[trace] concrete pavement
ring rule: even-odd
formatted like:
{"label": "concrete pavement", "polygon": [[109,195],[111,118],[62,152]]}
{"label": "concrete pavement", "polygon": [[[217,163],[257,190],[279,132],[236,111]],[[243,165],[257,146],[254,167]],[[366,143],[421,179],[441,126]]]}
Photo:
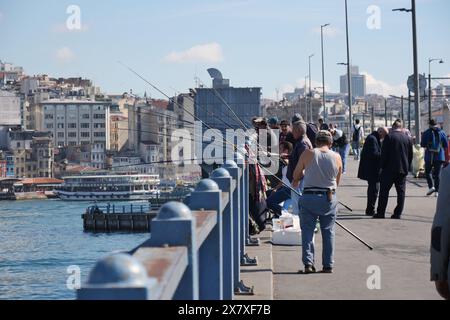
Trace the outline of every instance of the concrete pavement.
{"label": "concrete pavement", "polygon": [[[425,181],[408,177],[407,196],[403,220],[375,220],[364,216],[366,201],[366,183],[356,178],[358,163],[349,157],[349,170],[343,181],[338,193],[339,200],[351,207],[354,213],[341,208],[339,215],[339,221],[374,247],[372,252],[341,228],[336,226],[335,274],[298,275],[298,270],[303,268],[301,261],[301,247],[290,247],[265,245],[264,250],[268,253],[263,256],[265,260],[272,258],[272,262],[265,261],[258,267],[266,273],[253,271],[250,273],[243,272],[243,278],[247,285],[252,285],[273,280],[273,299],[278,300],[329,299],[373,300],[384,299],[440,299],[434,288],[434,284],[429,281],[429,254],[431,226],[436,206],[436,197],[424,197],[427,190]],[[316,267],[321,270],[321,233],[316,236]],[[395,187],[393,188],[387,211],[387,218],[392,213],[396,203]],[[268,276],[268,266],[272,265],[273,277]],[[381,289],[368,289],[368,281],[371,288],[379,284]],[[247,248],[250,255],[257,249]],[[260,299],[271,299],[270,295],[264,296]],[[270,283],[264,288],[270,288]],[[374,278],[379,273],[380,277]]]}

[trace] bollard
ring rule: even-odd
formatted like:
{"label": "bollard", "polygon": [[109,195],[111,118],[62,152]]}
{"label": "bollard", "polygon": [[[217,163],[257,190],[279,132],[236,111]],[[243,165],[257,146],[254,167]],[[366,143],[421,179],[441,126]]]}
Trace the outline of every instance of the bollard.
{"label": "bollard", "polygon": [[199,294],[201,300],[223,300],[223,253],[222,214],[222,194],[217,183],[210,179],[205,179],[200,181],[195,190],[189,197],[189,205],[192,210],[213,210],[217,212],[217,222],[213,229],[199,249]]}
{"label": "bollard", "polygon": [[110,256],[99,261],[92,270],[87,284],[77,291],[77,300],[147,300],[152,299],[152,293],[156,292],[157,280],[152,278],[147,278],[147,273],[143,265],[130,255],[121,253]]}
{"label": "bollard", "polygon": [[235,182],[231,177],[227,170],[223,168],[215,169],[211,174],[211,179],[216,182],[221,190],[229,194],[229,200],[223,211],[222,218],[223,249],[223,298],[226,300],[232,300],[234,291],[233,268],[233,196],[232,196],[235,186]]}
{"label": "bollard", "polygon": [[150,239],[145,242],[141,247],[181,246],[186,246],[188,249],[188,265],[180,282],[173,298],[175,300],[198,300],[199,296],[198,281],[198,264],[196,244],[196,221],[192,214],[190,209],[184,204],[177,202],[170,202],[162,206],[156,218],[152,220],[151,225],[152,234]]}
{"label": "bollard", "polygon": [[234,291],[237,294],[241,293],[239,289],[240,283],[240,270],[241,248],[240,240],[241,228],[241,211],[241,183],[242,173],[235,161],[226,161],[223,167],[225,169],[229,172],[232,178],[237,182],[236,187],[233,193],[233,215],[232,219],[233,223],[233,269]]}

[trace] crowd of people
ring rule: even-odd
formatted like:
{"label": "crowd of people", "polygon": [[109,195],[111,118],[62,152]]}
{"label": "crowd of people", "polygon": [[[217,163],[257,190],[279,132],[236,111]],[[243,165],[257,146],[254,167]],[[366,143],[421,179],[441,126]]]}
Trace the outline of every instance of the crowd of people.
{"label": "crowd of people", "polygon": [[[302,260],[304,267],[301,273],[316,273],[314,254],[314,233],[320,228],[323,242],[322,265],[322,273],[332,273],[334,265],[334,250],[335,224],[338,204],[336,192],[343,175],[347,174],[347,166],[350,150],[353,150],[354,160],[359,162],[358,178],[368,182],[366,215],[379,219],[385,218],[390,191],[394,185],[397,192],[397,204],[391,219],[401,219],[404,209],[406,189],[406,178],[410,171],[413,158],[413,139],[409,131],[405,129],[401,120],[396,120],[390,128],[381,127],[366,137],[364,128],[358,119],[355,119],[350,138],[336,125],[326,123],[320,118],[317,125],[305,122],[300,114],[295,114],[291,121],[274,119],[254,118],[253,124],[258,133],[262,129],[267,130],[268,139],[278,139],[279,151],[279,171],[270,173],[259,163],[250,166],[250,211],[253,222],[252,234],[256,234],[265,229],[268,219],[281,216],[284,210],[292,206],[292,213],[299,216],[302,232]],[[447,135],[437,126],[436,121],[431,120],[429,129],[423,133],[421,144],[425,150],[425,172],[429,189],[426,196],[438,195],[440,184],[439,178],[442,167],[449,161],[449,148]],[[276,150],[266,150],[274,154]]]}

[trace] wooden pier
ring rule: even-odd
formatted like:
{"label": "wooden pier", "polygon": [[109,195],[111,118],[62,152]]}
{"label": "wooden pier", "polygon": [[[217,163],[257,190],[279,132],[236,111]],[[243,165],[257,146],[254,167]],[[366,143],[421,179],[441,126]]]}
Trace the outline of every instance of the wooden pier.
{"label": "wooden pier", "polygon": [[156,217],[157,213],[154,207],[147,205],[129,205],[123,206],[109,205],[101,207],[95,205],[86,209],[86,212],[82,215],[84,231],[89,232],[135,232],[150,233],[150,227],[152,219]]}

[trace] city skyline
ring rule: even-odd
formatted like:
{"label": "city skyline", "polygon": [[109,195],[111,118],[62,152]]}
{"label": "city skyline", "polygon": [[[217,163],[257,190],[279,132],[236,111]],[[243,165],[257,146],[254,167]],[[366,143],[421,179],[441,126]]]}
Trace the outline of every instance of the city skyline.
{"label": "city skyline", "polygon": [[[0,36],[7,45],[0,48],[0,59],[24,67],[26,74],[48,74],[53,77],[74,76],[93,79],[94,83],[108,93],[120,94],[131,89],[138,94],[148,93],[155,98],[161,97],[117,62],[121,61],[134,68],[160,86],[169,96],[195,86],[195,76],[209,88],[211,84],[206,68],[218,67],[235,87],[262,86],[264,98],[275,98],[277,89],[281,94],[303,86],[308,66],[307,56],[313,52],[317,55],[313,58],[312,87],[321,87],[320,44],[320,24],[332,23],[325,31],[325,56],[327,92],[339,92],[339,77],[347,72],[336,64],[345,60],[344,4],[326,0],[304,6],[293,1],[287,1],[282,4],[272,1],[218,1],[213,3],[206,1],[155,3],[139,2],[138,6],[128,6],[124,3],[90,2],[47,1],[48,5],[19,1],[12,3],[0,0]],[[411,23],[409,16],[391,12],[393,8],[410,6],[410,0],[367,1],[349,2],[352,64],[360,66],[361,73],[367,77],[367,93],[385,94],[406,94],[406,79],[412,72],[412,58]],[[438,34],[443,30],[450,30],[450,22],[445,15],[450,4],[442,0],[418,0],[419,59],[420,73],[428,73],[428,58],[443,58],[447,63],[443,65],[433,65],[432,73],[437,76],[450,76],[450,44],[442,41],[445,37]],[[78,5],[82,14],[80,30],[71,31],[65,26],[70,15],[66,11],[71,4]],[[372,17],[369,6],[378,6],[381,10],[380,29],[368,29],[367,20]]]}

